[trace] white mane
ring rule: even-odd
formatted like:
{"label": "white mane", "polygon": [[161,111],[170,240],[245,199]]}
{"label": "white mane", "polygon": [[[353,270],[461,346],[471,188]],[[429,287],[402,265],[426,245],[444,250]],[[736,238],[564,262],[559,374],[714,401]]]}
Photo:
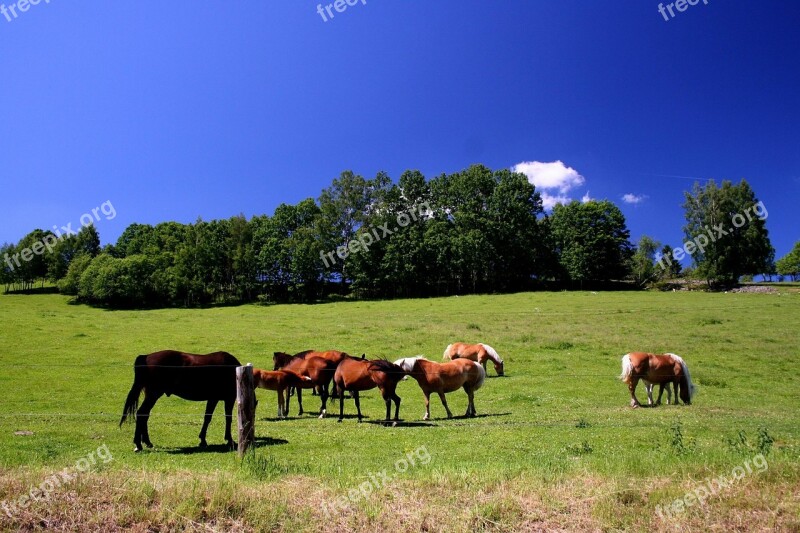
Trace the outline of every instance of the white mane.
{"label": "white mane", "polygon": [[418,354],[418,356],[402,358],[395,361],[394,363],[402,368],[406,372],[412,372],[415,365],[418,360],[428,360],[423,356]]}
{"label": "white mane", "polygon": [[503,364],[503,362],[498,353],[490,346],[486,344],[481,344],[486,351],[489,356],[494,362]]}
{"label": "white mane", "polygon": [[681,357],[676,354],[672,353],[666,353],[666,355],[670,355],[681,364],[682,368],[687,380],[689,392],[689,396],[690,400],[694,397],[695,393],[695,387],[691,379],[688,367],[685,362]]}

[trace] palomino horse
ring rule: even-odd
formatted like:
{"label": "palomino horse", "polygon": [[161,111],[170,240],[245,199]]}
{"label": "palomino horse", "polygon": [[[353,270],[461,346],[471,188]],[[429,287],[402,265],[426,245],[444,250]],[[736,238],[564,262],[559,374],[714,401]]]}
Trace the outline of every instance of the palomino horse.
{"label": "palomino horse", "polygon": [[337,366],[334,377],[334,382],[340,396],[340,414],[338,422],[342,422],[343,417],[344,397],[345,391],[349,391],[354,399],[358,414],[358,419],[360,423],[363,417],[360,408],[359,392],[378,387],[385,402],[386,408],[386,421],[390,421],[391,401],[395,401],[395,424],[399,419],[399,410],[401,399],[396,393],[397,383],[406,376],[402,368],[386,360],[381,359],[375,360],[358,359],[347,356]]}
{"label": "palomino horse", "polygon": [[[203,426],[199,436],[201,448],[207,446],[206,435],[214,411],[219,401],[224,401],[226,422],[225,438],[230,448],[235,450],[236,444],[231,435],[232,410],[236,399],[236,381],[235,372],[240,363],[234,356],[225,352],[216,352],[204,355],[187,354],[178,351],[166,350],[136,357],[134,368],[134,381],[125,403],[120,425],[126,421],[127,417],[135,415],[136,424],[134,439],[136,453],[142,450],[142,443],[149,448],[153,447],[149,437],[148,421],[151,410],[159,398],[165,394],[169,396],[173,394],[186,400],[207,402]],[[144,400],[140,408],[138,405],[140,394],[144,389]]]}
{"label": "palomino horse", "polygon": [[486,369],[487,360],[492,360],[495,369],[498,376],[504,376],[504,363],[496,351],[490,346],[486,344],[467,344],[459,342],[448,345],[444,352],[443,357],[444,360],[453,360],[457,358],[463,358],[475,361],[481,364],[484,370]]}
{"label": "palomino horse", "polygon": [[284,397],[284,392],[290,387],[297,387],[301,386],[303,381],[311,381],[311,378],[307,376],[302,376],[294,372],[286,370],[270,371],[259,369],[253,369],[254,387],[278,392],[277,393],[278,401],[278,418],[285,418],[288,414],[288,396]]}
{"label": "palomino horse", "polygon": [[[321,399],[321,407],[318,418],[324,418],[327,411],[328,386],[334,374],[337,364],[331,360],[311,355],[318,352],[306,351],[294,356],[281,352],[274,352],[273,360],[275,370],[281,369],[291,371],[303,376],[308,376],[310,380],[304,380],[296,386],[299,409],[299,415],[303,415],[302,398],[302,389],[318,388]],[[285,415],[288,415],[289,402],[287,397]]]}
{"label": "palomino horse", "polygon": [[638,352],[633,352],[622,357],[622,372],[620,379],[627,384],[631,395],[631,406],[635,408],[640,406],[635,394],[635,389],[640,379],[644,381],[648,390],[648,402],[652,404],[652,384],[660,384],[660,391],[657,404],[660,404],[662,394],[665,386],[673,385],[676,405],[679,397],[685,404],[689,405],[695,392],[694,384],[692,383],[688,367],[683,359],[677,355],[669,353],[660,355]]}
{"label": "palomino horse", "polygon": [[445,394],[463,387],[468,397],[468,405],[465,417],[475,417],[474,392],[483,385],[486,374],[482,366],[478,363],[469,359],[459,358],[449,362],[439,363],[430,361],[421,356],[398,359],[395,364],[401,367],[406,373],[417,381],[424,394],[426,411],[423,420],[428,420],[430,416],[430,393],[437,392],[449,418],[452,418],[452,414],[447,404]]}

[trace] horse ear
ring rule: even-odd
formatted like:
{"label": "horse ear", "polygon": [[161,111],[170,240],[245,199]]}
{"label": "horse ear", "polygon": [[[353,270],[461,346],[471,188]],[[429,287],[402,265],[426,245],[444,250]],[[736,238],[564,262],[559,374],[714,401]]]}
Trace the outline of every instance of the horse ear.
{"label": "horse ear", "polygon": [[367,354],[363,353],[362,354],[361,358],[362,360],[365,359],[365,355]]}

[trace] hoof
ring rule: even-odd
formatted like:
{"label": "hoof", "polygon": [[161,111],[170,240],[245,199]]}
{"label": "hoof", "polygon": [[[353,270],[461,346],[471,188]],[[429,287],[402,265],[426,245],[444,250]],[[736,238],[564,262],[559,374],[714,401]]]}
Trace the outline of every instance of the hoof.
{"label": "hoof", "polygon": [[137,453],[142,451],[142,448],[137,446],[134,448],[134,452]]}
{"label": "hoof", "polygon": [[205,440],[201,440],[198,446],[198,447],[202,448],[206,448],[208,446],[206,441]]}
{"label": "hoof", "polygon": [[145,446],[148,448],[152,449],[154,447],[152,443],[151,442],[147,442],[146,441]]}
{"label": "hoof", "polygon": [[318,417],[320,419],[324,419],[325,417],[325,413],[320,414]]}
{"label": "hoof", "polygon": [[422,420],[425,421],[429,420],[430,419],[429,414],[428,416],[427,414],[423,416]]}
{"label": "hoof", "polygon": [[336,421],[339,423],[340,423],[344,420],[341,418],[340,418]]}

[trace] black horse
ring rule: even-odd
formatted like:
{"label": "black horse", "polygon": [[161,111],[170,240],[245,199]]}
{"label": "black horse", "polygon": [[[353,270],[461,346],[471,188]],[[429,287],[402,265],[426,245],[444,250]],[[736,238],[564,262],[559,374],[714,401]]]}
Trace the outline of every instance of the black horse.
{"label": "black horse", "polygon": [[[231,435],[232,412],[236,398],[236,368],[241,365],[233,355],[225,352],[216,352],[204,355],[189,354],[170,350],[137,356],[134,366],[134,382],[126,400],[120,426],[125,422],[128,416],[136,415],[136,425],[134,438],[135,452],[142,451],[142,443],[149,448],[153,446],[150,440],[148,430],[148,420],[150,412],[157,401],[164,393],[168,396],[174,394],[181,398],[192,401],[207,401],[204,421],[200,435],[200,447],[206,447],[206,433],[214,411],[219,401],[224,401],[226,422],[225,438],[231,449],[236,449],[236,444]],[[145,394],[142,406],[138,406],[140,394],[143,389]]]}

